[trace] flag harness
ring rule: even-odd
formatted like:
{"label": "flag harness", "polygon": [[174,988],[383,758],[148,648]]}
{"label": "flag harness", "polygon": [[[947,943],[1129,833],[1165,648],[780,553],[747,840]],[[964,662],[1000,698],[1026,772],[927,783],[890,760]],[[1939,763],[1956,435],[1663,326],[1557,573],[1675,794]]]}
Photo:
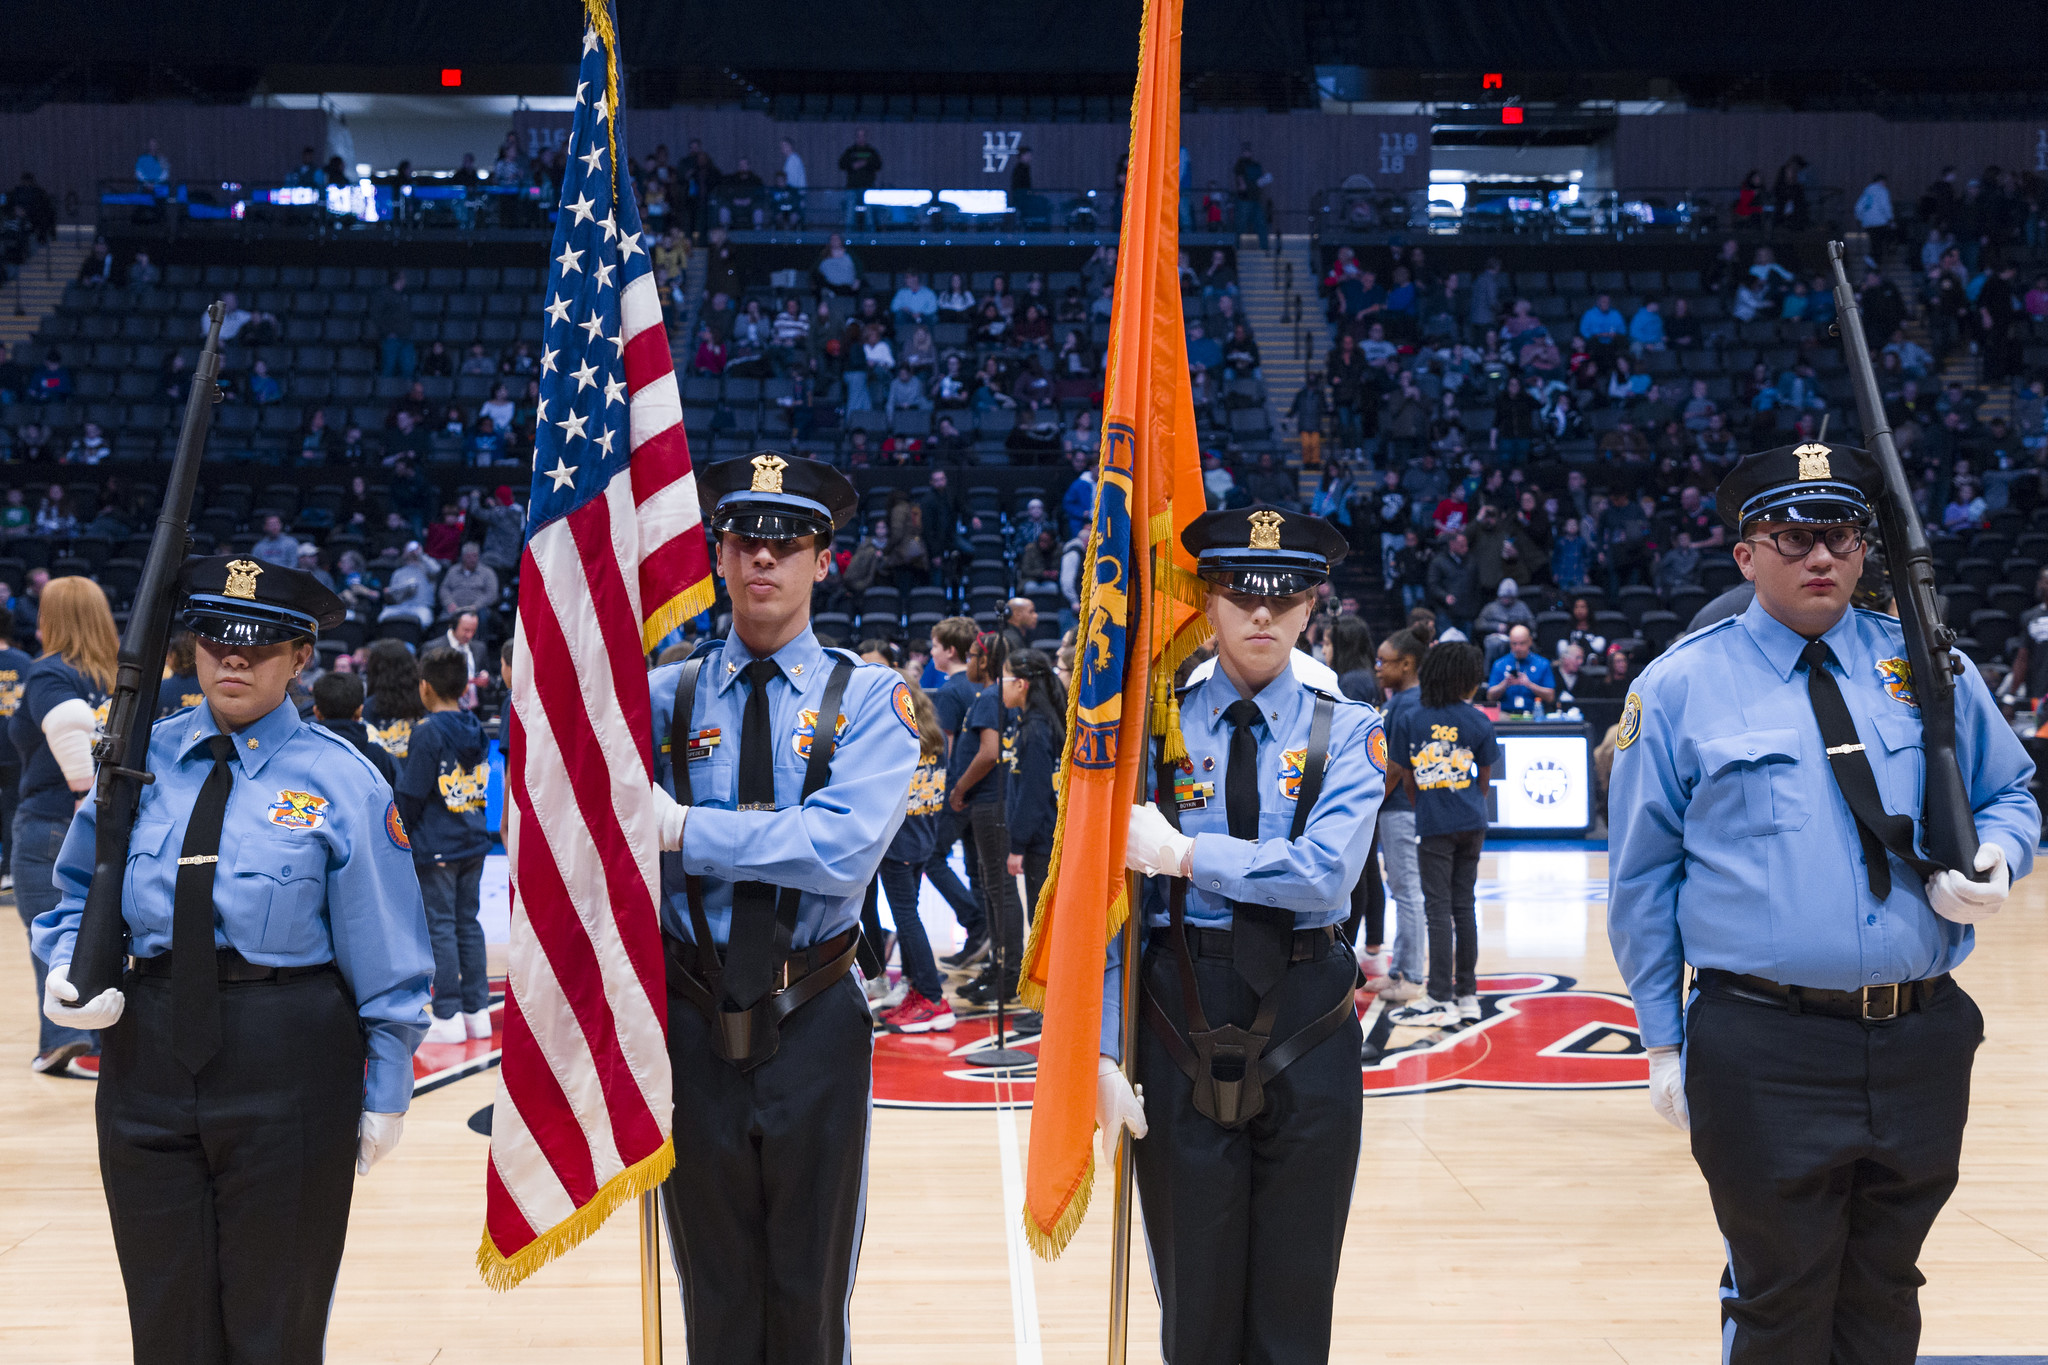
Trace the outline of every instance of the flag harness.
{"label": "flag harness", "polygon": [[[784,964],[778,977],[783,983],[749,1008],[736,1008],[722,996],[723,965],[703,906],[701,877],[685,873],[685,886],[694,943],[694,971],[685,947],[670,938],[667,953],[679,970],[674,979],[682,993],[711,1022],[717,1055],[745,1072],[768,1060],[777,1052],[782,1021],[836,982],[853,963],[864,941],[858,926],[791,959],[791,949],[802,893],[795,888],[781,887],[775,911],[774,952]],[[802,788],[804,801],[827,783],[838,737],[836,719],[854,664],[837,656],[817,714],[836,720],[815,726]],[[676,800],[685,808],[693,804],[687,747],[677,741],[686,734],[693,714],[696,685],[706,655],[701,653],[684,662],[677,684],[671,720],[669,747]],[[760,761],[773,761],[769,756],[742,755]]]}
{"label": "flag harness", "polygon": [[[1266,1083],[1340,1029],[1347,1018],[1355,1017],[1352,990],[1348,987],[1334,1007],[1268,1051],[1280,1004],[1278,986],[1262,995],[1250,1029],[1229,1024],[1212,1029],[1201,1004],[1185,917],[1187,881],[1177,877],[1169,879],[1170,941],[1175,956],[1187,1029],[1184,1036],[1148,990],[1142,994],[1145,1019],[1178,1067],[1193,1083],[1192,1101],[1197,1111],[1226,1129],[1241,1128],[1264,1110]],[[1335,697],[1311,687],[1316,698],[1298,796],[1289,839],[1300,839],[1323,786]],[[1179,829],[1179,811],[1172,797],[1175,764],[1161,757],[1155,767],[1158,805],[1170,824]],[[1298,939],[1293,962],[1306,961]]]}

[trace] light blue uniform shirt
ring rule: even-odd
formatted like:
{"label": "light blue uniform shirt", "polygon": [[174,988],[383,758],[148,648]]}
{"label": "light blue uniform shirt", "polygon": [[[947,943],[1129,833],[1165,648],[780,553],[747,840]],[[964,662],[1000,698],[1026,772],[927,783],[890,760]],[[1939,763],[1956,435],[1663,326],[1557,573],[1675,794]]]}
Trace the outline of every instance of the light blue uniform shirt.
{"label": "light blue uniform shirt", "polygon": [[[408,1109],[413,1085],[411,1058],[425,1032],[433,962],[419,886],[388,784],[348,741],[320,726],[305,724],[289,700],[236,736],[236,770],[224,819],[215,882],[215,942],[262,966],[304,966],[333,961],[354,995],[367,1037],[366,1110],[395,1114]],[[133,956],[152,957],[171,950],[178,861],[191,811],[214,764],[206,740],[220,732],[209,708],[202,705],[155,722],[147,763],[157,779],[143,788],[129,846],[122,901]],[[76,813],[54,869],[60,904],[34,921],[33,949],[52,966],[69,962],[95,859],[96,804],[90,800]]]}
{"label": "light blue uniform shirt", "polygon": [[[771,656],[783,672],[769,687],[776,811],[737,811],[738,762],[759,763],[764,756],[740,753],[744,712],[751,688],[744,671],[756,659],[736,636],[705,647],[690,724],[678,728],[678,743],[713,729],[719,733],[689,767],[693,800],[679,853],[663,854],[663,923],[668,934],[694,942],[684,880],[686,873],[701,877],[705,913],[716,943],[728,942],[733,881],[758,881],[802,892],[792,947],[800,949],[836,936],[858,923],[866,890],[906,813],[911,775],[919,760],[921,741],[907,686],[892,669],[859,664],[848,680],[839,713],[844,717],[827,784],[804,801],[802,789],[816,714],[835,663],[845,655],[822,647],[809,627]],[[658,668],[650,676],[657,780],[673,795],[669,724],[681,663]]]}
{"label": "light blue uniform shirt", "polygon": [[[1188,757],[1176,774],[1180,829],[1194,840],[1184,917],[1190,926],[1224,929],[1232,926],[1231,900],[1291,909],[1297,930],[1339,925],[1349,920],[1351,893],[1365,867],[1384,790],[1385,740],[1378,713],[1370,706],[1339,698],[1332,716],[1324,784],[1300,839],[1289,839],[1317,696],[1288,669],[1254,696],[1263,716],[1258,733],[1259,839],[1242,841],[1227,834],[1226,783],[1232,728],[1223,714],[1241,695],[1220,667],[1180,697],[1181,729]],[[1101,1051],[1121,1057],[1121,936],[1111,938],[1105,982]],[[1145,900],[1147,928],[1160,929],[1171,923],[1164,879],[1149,879]],[[1153,799],[1152,776],[1147,770],[1145,800]]]}
{"label": "light blue uniform shirt", "polygon": [[[1841,990],[1935,976],[1957,967],[1973,947],[1973,930],[1935,915],[1919,875],[1892,856],[1892,892],[1882,902],[1872,895],[1854,817],[1833,776],[1799,661],[1805,639],[1753,604],[1745,611],[1682,640],[1641,675],[1631,698],[1639,703],[1639,736],[1617,747],[1610,790],[1610,940],[1634,1000],[1646,1047],[1682,1042],[1682,964],[1761,976],[1782,984]],[[1889,616],[1851,609],[1822,638],[1888,812],[1914,818],[1918,844],[1923,782],[1923,726],[1906,677],[1902,628]],[[2040,831],[2040,814],[2028,791],[2035,767],[1999,712],[1975,667],[1966,663],[1956,693],[1957,749],[1981,839],[2002,845],[2014,881],[2029,872]]]}

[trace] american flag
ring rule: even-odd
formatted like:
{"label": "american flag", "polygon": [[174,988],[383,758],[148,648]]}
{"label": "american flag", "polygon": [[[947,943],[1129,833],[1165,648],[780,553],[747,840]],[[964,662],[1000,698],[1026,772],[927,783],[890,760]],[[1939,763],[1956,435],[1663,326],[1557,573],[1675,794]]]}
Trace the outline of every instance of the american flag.
{"label": "american flag", "polygon": [[588,0],[573,126],[547,284],[540,401],[507,724],[507,801],[503,828],[512,871],[513,905],[499,1095],[494,1111],[480,1272],[493,1287],[509,1288],[595,1230],[617,1205],[660,1182],[673,1163],[656,820],[651,794],[650,702],[644,651],[712,602],[713,587],[661,306],[624,157],[615,15],[608,0]]}

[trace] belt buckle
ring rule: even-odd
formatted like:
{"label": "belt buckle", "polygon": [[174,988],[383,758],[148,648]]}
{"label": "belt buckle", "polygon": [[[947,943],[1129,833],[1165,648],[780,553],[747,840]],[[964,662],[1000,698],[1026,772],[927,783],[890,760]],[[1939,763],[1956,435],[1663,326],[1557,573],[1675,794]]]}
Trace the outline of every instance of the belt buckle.
{"label": "belt buckle", "polygon": [[792,980],[791,973],[796,960],[793,956],[786,956],[777,972],[774,990],[777,994],[790,988]]}
{"label": "belt buckle", "polygon": [[[1865,987],[1861,991],[1861,1019],[1866,1022],[1885,1022],[1896,1018],[1900,1013],[1900,999],[1901,983],[1890,983],[1885,985]],[[1888,1008],[1882,1013],[1874,1013],[1872,1007],[1876,992],[1890,991]]]}

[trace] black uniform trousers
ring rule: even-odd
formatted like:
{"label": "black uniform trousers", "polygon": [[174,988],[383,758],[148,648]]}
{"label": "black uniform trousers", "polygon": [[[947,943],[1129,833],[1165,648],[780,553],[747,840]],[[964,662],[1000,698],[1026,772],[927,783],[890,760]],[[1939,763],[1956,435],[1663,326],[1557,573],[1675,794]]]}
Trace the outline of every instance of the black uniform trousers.
{"label": "black uniform trousers", "polygon": [[[1135,1144],[1135,1171],[1155,1282],[1162,1304],[1162,1358],[1171,1365],[1318,1365],[1329,1358],[1334,1288],[1362,1138],[1361,1029],[1354,1018],[1266,1084],[1264,1109],[1243,1127],[1228,1131],[1194,1109],[1191,1083],[1144,1020],[1137,1025],[1137,1083],[1144,1087],[1149,1136]],[[1273,1037],[1276,1046],[1350,995],[1357,968],[1341,936],[1318,959],[1293,965],[1276,988],[1281,996]],[[1228,958],[1196,957],[1195,968],[1202,1005],[1211,1027],[1252,1025],[1259,1001]],[[1177,955],[1157,930],[1144,962],[1143,987],[1185,1033]]]}
{"label": "black uniform trousers", "polygon": [[716,1056],[710,1022],[671,982],[668,997],[668,1044],[673,1073],[675,1170],[662,1187],[662,1202],[683,1303],[689,1359],[723,1365],[841,1365],[848,1352],[848,1310],[864,1223],[872,1064],[872,1019],[855,973],[850,972],[783,1020],[776,1054],[745,1072]]}
{"label": "black uniform trousers", "polygon": [[1917,1258],[1924,1238],[1957,1182],[1973,1055],[1982,1038],[1983,1016],[1969,996],[1951,981],[1919,1009],[1882,1023],[1788,1011],[1702,988],[1689,1005],[1684,1070],[1693,1148],[1731,1256],[1722,1287],[1724,1358],[1738,1365],[1816,1361],[1842,1365],[1913,1365],[1920,1329]]}
{"label": "black uniform trousers", "polygon": [[101,1033],[102,1061],[96,1105],[101,1171],[128,1302],[136,1365],[293,1365],[320,1361],[351,1205],[366,1053],[356,1005],[338,971],[284,980],[220,986],[221,1048],[194,1077],[171,1053],[172,995],[170,978],[127,975],[122,1020]]}

